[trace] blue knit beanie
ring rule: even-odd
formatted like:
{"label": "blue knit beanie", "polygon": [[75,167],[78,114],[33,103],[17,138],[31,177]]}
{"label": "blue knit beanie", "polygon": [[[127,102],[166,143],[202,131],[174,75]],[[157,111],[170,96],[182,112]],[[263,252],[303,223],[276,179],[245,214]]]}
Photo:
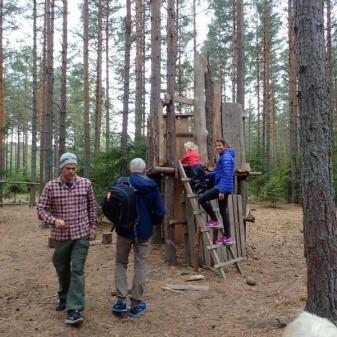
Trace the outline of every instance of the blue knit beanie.
{"label": "blue knit beanie", "polygon": [[59,168],[61,169],[66,165],[70,163],[76,164],[77,166],[77,158],[75,154],[68,152],[63,154],[62,154],[59,161]]}

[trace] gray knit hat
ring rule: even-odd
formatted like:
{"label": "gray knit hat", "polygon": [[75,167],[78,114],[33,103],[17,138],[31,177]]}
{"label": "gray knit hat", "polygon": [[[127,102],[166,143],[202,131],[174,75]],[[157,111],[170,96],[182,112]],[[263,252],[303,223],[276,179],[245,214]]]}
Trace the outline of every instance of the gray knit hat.
{"label": "gray knit hat", "polygon": [[66,165],[70,163],[76,164],[77,166],[77,158],[75,154],[68,152],[63,154],[62,154],[59,161],[59,168],[61,169]]}

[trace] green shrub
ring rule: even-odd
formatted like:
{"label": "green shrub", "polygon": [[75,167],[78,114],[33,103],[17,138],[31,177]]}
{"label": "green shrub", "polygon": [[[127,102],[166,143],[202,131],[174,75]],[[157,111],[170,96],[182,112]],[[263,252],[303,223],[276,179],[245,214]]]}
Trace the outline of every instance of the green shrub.
{"label": "green shrub", "polygon": [[9,197],[13,194],[24,194],[29,192],[29,188],[28,184],[14,184],[17,182],[29,182],[30,180],[29,172],[26,170],[22,170],[7,177],[6,179],[7,183],[5,184],[4,185],[4,193],[5,197]]}

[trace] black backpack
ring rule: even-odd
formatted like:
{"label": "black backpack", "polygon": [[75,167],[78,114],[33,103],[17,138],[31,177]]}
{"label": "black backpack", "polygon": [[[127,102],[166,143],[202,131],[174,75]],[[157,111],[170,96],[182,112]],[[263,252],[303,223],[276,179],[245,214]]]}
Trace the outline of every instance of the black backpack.
{"label": "black backpack", "polygon": [[[110,188],[108,193],[104,199],[101,205],[102,210],[104,215],[118,228],[131,229],[135,225],[137,221],[136,200],[136,191],[134,187],[130,183],[129,177],[120,177],[117,181],[113,182]],[[112,230],[115,228],[113,226]]]}

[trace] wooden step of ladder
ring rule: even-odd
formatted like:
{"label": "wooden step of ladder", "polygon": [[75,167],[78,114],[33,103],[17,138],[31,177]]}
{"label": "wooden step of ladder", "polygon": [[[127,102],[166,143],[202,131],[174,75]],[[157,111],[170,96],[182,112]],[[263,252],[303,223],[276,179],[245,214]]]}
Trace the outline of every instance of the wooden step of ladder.
{"label": "wooden step of ladder", "polygon": [[[213,266],[220,274],[224,279],[226,278],[225,273],[225,268],[229,265],[234,263],[238,271],[242,274],[242,271],[239,262],[243,259],[240,257],[235,258],[233,251],[231,246],[218,245],[214,244],[211,236],[211,232],[215,229],[210,229],[206,227],[205,219],[203,217],[197,200],[198,196],[194,193],[190,184],[190,180],[187,176],[181,161],[178,161],[178,168],[183,185],[186,192],[188,202],[189,202],[192,209],[195,220],[196,226],[196,238],[195,245],[199,245],[200,235],[202,235],[204,244],[207,250],[211,256],[213,261]],[[228,253],[230,258],[228,261],[222,261],[217,250],[225,248]],[[199,266],[199,250],[195,249],[194,261],[195,265]]]}

